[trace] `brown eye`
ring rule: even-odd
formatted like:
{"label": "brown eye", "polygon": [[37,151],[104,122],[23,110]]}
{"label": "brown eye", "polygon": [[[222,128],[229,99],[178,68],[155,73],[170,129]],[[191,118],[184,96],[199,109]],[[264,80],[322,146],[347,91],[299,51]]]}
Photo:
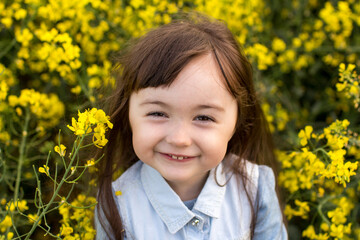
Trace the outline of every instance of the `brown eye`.
{"label": "brown eye", "polygon": [[206,122],[208,121],[215,122],[215,121],[212,117],[204,115],[200,115],[196,117],[195,120]]}
{"label": "brown eye", "polygon": [[167,117],[167,115],[165,113],[161,112],[151,112],[146,115],[148,116],[157,117],[161,118],[162,117]]}

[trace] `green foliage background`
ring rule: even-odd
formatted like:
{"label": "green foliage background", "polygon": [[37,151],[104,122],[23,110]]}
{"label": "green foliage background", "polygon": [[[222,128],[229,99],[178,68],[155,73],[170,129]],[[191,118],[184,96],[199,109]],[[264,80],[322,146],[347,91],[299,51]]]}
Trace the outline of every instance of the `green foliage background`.
{"label": "green foliage background", "polygon": [[[114,54],[121,49],[129,39],[140,36],[152,28],[170,22],[179,13],[195,10],[225,21],[243,47],[245,53],[252,62],[256,85],[278,149],[279,164],[283,167],[278,180],[283,189],[290,239],[360,239],[359,192],[359,179],[357,166],[360,155],[358,134],[359,130],[359,81],[355,66],[360,66],[360,2],[353,0],[344,1],[304,0],[269,1],[259,0],[196,0],[190,1],[149,0],[0,0],[0,204],[0,239],[15,238],[27,232],[36,218],[34,191],[38,187],[36,170],[44,165],[50,151],[50,169],[62,161],[58,154],[53,152],[54,147],[62,142],[69,145],[74,139],[66,125],[78,112],[93,107],[104,97],[98,89],[115,85],[110,73],[113,65]],[[93,239],[95,233],[90,228],[93,208],[88,208],[80,218],[72,217],[77,209],[65,204],[49,214],[48,223],[44,217],[39,224],[60,239]],[[65,202],[79,207],[92,205],[95,201],[90,187],[80,181],[73,193]],[[44,201],[48,201],[53,187],[44,174],[40,175]],[[40,228],[32,235],[36,239],[50,238]],[[92,184],[90,176],[85,174],[81,179]],[[341,69],[342,76],[339,81],[339,66],[342,62],[346,64]],[[65,187],[60,198],[70,189]],[[338,81],[347,85],[336,87]],[[57,129],[62,129],[61,137]],[[334,141],[341,145],[333,146]],[[57,221],[51,221],[56,216]]]}

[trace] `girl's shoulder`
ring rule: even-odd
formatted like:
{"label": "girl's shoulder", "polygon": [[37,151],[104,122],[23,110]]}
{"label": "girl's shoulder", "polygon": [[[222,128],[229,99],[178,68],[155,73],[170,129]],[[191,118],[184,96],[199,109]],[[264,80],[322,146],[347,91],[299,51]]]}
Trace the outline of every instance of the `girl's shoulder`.
{"label": "girl's shoulder", "polygon": [[[253,182],[256,186],[259,182],[261,184],[265,181],[271,181],[268,183],[273,184],[275,184],[275,179],[273,169],[268,166],[264,165],[260,165],[251,161],[243,159],[244,160],[241,160],[242,165],[241,173],[248,181]],[[238,160],[238,156],[237,156],[233,154],[229,156],[230,160],[230,164],[231,163],[235,161]]]}
{"label": "girl's shoulder", "polygon": [[[259,192],[266,188],[271,188],[275,189],[275,178],[273,170],[269,166],[256,164],[248,160],[242,160],[242,167],[240,173],[241,177],[239,183],[239,178],[231,178],[230,181],[237,188],[241,190],[244,185],[245,185],[248,192],[254,197],[259,197]],[[238,156],[232,155],[230,161],[235,161]],[[230,176],[232,175],[230,172]]]}
{"label": "girl's shoulder", "polygon": [[276,184],[275,179],[274,172],[272,168],[268,166],[264,165],[259,165],[246,160],[245,167],[246,165],[246,171],[247,177],[249,180],[249,184],[253,185],[248,187],[251,189],[254,189],[254,194],[258,195],[256,196],[261,198],[262,194],[258,192],[262,192],[264,188],[270,188],[275,189]]}
{"label": "girl's shoulder", "polygon": [[288,239],[287,232],[283,219],[283,217],[279,201],[276,190],[276,183],[275,176],[273,171],[270,167],[263,165],[259,165],[259,172],[258,183],[257,198],[259,207],[257,213],[257,221],[255,231],[254,239],[280,239],[284,240]]}
{"label": "girl's shoulder", "polygon": [[135,184],[140,183],[140,176],[141,168],[143,164],[141,161],[138,161],[135,163],[123,173],[114,181],[113,181],[112,185],[114,189],[124,189],[124,188]]}
{"label": "girl's shoulder", "polygon": [[273,185],[275,188],[275,177],[273,169],[268,166],[264,165],[258,165],[259,171],[259,182],[262,184],[267,183],[269,185]]}

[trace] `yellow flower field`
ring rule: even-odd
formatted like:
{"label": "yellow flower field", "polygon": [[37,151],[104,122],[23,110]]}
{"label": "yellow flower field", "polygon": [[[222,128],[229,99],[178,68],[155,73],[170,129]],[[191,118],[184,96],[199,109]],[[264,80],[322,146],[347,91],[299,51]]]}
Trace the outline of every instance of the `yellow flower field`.
{"label": "yellow flower field", "polygon": [[242,46],[244,52],[253,64],[254,78],[264,111],[275,140],[279,165],[278,182],[281,188],[284,214],[288,220],[289,239],[360,239],[360,179],[359,175],[360,145],[360,78],[359,74],[360,58],[360,0],[314,0],[302,1],[225,0],[0,0],[0,240],[11,239],[93,239],[96,233],[92,224],[96,202],[96,182],[97,164],[102,158],[94,158],[96,149],[107,145],[106,132],[113,126],[102,102],[115,84],[115,78],[112,74],[117,52],[122,49],[130,39],[141,36],[149,30],[179,17],[183,12],[198,11],[225,21]]}

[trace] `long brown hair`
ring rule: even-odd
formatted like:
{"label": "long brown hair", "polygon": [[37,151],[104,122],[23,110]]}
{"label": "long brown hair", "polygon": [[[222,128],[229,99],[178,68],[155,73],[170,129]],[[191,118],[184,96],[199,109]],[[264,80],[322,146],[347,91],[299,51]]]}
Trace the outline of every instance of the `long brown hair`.
{"label": "long brown hair", "polygon": [[262,111],[254,89],[251,66],[233,35],[224,23],[196,14],[196,17],[187,15],[187,20],[177,20],[167,25],[162,26],[151,31],[128,46],[117,61],[117,87],[109,98],[109,114],[114,125],[108,136],[109,142],[103,150],[104,158],[101,162],[99,178],[98,205],[98,210],[104,212],[103,216],[99,214],[99,219],[108,235],[116,239],[123,239],[124,233],[121,217],[117,211],[111,185],[114,172],[120,170],[126,170],[137,161],[132,145],[132,135],[129,120],[129,100],[132,93],[148,87],[156,87],[171,84],[180,72],[194,57],[210,53],[214,56],[224,78],[229,91],[238,102],[238,116],[234,134],[228,144],[227,154],[234,154],[239,157],[227,167],[241,180],[250,202],[253,217],[251,227],[253,236],[256,219],[257,202],[251,198],[246,186],[248,180],[244,168],[244,159],[260,164],[264,164],[274,167],[275,159],[273,152],[273,147],[266,120]]}

